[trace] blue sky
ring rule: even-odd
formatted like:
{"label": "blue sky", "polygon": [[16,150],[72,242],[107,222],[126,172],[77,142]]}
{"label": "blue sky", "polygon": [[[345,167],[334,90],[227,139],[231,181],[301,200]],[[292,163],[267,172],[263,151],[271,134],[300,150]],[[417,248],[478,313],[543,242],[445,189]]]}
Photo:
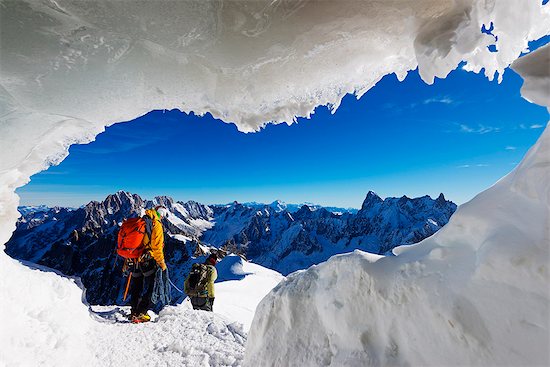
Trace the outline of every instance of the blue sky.
{"label": "blue sky", "polygon": [[90,144],[72,146],[68,157],[59,165],[32,177],[30,184],[18,190],[22,205],[49,205],[78,206],[93,200],[103,200],[109,193],[125,190],[150,198],[166,194],[177,200],[194,200],[207,204],[237,201],[271,202],[277,198],[290,203],[312,202],[324,205],[359,207],[368,191],[373,190],[381,196],[436,196],[441,192],[458,204],[464,203],[512,170],[541,134],[548,120],[548,110],[523,100],[519,92],[522,81],[512,70],[507,70],[501,84],[476,74],[458,70],[429,86],[420,80],[417,71],[410,72],[405,81],[399,82],[393,75],[387,76],[359,100],[348,94],[335,114],[320,106],[310,120],[300,119],[296,125],[269,125],[259,133],[245,134],[238,132],[235,126],[214,119],[209,115],[200,117],[175,111],[154,111],[131,122],[113,125]]}

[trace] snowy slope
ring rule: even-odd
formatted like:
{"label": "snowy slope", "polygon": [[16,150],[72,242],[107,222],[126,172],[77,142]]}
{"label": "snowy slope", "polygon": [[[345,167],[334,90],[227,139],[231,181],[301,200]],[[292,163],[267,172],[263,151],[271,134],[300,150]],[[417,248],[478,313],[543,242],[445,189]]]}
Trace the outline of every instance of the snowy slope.
{"label": "snowy slope", "polygon": [[[395,249],[396,257],[377,257],[358,251],[352,254],[335,256],[325,263],[290,276],[270,293],[259,306],[250,332],[245,361],[246,366],[391,365],[550,365],[550,276],[549,271],[550,249],[550,131],[548,127],[514,171],[461,207],[442,230],[417,245]],[[542,74],[537,66],[547,58],[550,45],[529,56],[530,62],[518,62],[518,68],[527,81],[534,79],[539,83],[525,86],[525,90],[537,89],[536,96],[550,93],[549,83],[550,67]]]}
{"label": "snowy slope", "polygon": [[[0,366],[73,366],[80,365],[101,367],[135,365],[142,366],[241,366],[247,335],[257,304],[283,277],[274,271],[243,261],[240,257],[232,255],[223,259],[218,265],[220,283],[216,283],[215,313],[192,310],[188,300],[177,306],[167,306],[147,324],[133,325],[128,322],[129,307],[111,306],[92,306],[90,313],[80,298],[82,293],[72,280],[52,272],[26,269],[19,274],[19,278],[8,287],[0,282],[5,297],[18,297],[25,296],[23,304],[10,304],[2,311],[14,316],[7,318],[3,323],[11,333],[0,332],[0,342],[11,347],[3,353]],[[41,291],[33,294],[28,292],[30,278],[26,272],[41,272],[39,276]],[[24,354],[12,352],[17,350],[28,350]],[[26,330],[33,331],[27,335]]]}
{"label": "snowy slope", "polygon": [[0,343],[3,347],[0,356],[0,367],[31,366],[79,366],[84,361],[93,360],[94,351],[87,347],[88,340],[87,333],[94,324],[89,315],[87,308],[82,301],[82,290],[71,280],[52,273],[29,268],[18,263],[2,253],[0,257],[0,268],[3,274],[0,278],[0,294],[2,298],[0,313],[4,315],[0,332]]}
{"label": "snowy slope", "polygon": [[253,263],[247,262],[235,255],[227,256],[217,265],[218,275],[218,281],[215,286],[215,311],[219,314],[236,321],[243,325],[245,331],[248,332],[257,306],[264,297],[284,278],[280,273]]}

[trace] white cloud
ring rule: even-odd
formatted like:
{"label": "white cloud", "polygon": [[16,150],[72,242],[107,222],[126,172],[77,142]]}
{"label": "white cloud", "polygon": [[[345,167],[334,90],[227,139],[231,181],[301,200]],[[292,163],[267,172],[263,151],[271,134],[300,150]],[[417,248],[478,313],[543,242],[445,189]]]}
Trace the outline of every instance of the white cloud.
{"label": "white cloud", "polygon": [[427,99],[423,101],[423,104],[437,103],[450,104],[454,103],[454,100],[449,97],[445,96],[446,97],[435,97]]}
{"label": "white cloud", "polygon": [[482,125],[480,124],[476,127],[472,127],[468,125],[464,124],[460,124],[460,131],[466,133],[485,134],[490,133],[497,132],[501,131],[499,127],[494,127]]}
{"label": "white cloud", "polygon": [[508,150],[512,151],[517,149],[516,147],[512,146],[506,146],[505,149]]}
{"label": "white cloud", "polygon": [[466,164],[458,166],[458,168],[464,168],[481,167],[487,167],[490,165],[486,164]]}
{"label": "white cloud", "polygon": [[529,125],[525,124],[520,124],[519,127],[521,129],[525,129],[523,130],[530,129],[538,129],[543,128],[546,126],[542,124],[533,124]]}

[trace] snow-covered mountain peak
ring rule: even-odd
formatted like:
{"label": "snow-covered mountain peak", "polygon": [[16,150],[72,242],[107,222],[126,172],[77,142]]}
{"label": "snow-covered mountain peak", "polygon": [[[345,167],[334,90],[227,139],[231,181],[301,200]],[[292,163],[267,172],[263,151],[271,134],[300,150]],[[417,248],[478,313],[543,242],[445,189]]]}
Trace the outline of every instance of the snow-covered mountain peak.
{"label": "snow-covered mountain peak", "polygon": [[156,197],[155,198],[155,202],[159,204],[157,205],[161,205],[168,208],[173,206],[174,202],[173,198],[166,196],[158,196]]}
{"label": "snow-covered mountain peak", "polygon": [[276,211],[279,212],[286,210],[287,210],[287,204],[283,201],[279,200],[275,200],[275,201],[268,205]]}
{"label": "snow-covered mountain peak", "polygon": [[375,206],[383,202],[383,199],[374,192],[373,191],[369,191],[365,199],[362,204],[360,211],[367,211],[371,209]]}
{"label": "snow-covered mountain peak", "polygon": [[37,206],[19,206],[18,209],[19,213],[23,216],[28,215],[26,214],[33,213],[46,212],[50,210],[49,206],[44,205],[41,205]]}
{"label": "snow-covered mountain peak", "polygon": [[303,205],[300,209],[293,214],[293,218],[300,220],[319,218],[327,218],[335,215],[324,208],[313,208],[308,205]]}

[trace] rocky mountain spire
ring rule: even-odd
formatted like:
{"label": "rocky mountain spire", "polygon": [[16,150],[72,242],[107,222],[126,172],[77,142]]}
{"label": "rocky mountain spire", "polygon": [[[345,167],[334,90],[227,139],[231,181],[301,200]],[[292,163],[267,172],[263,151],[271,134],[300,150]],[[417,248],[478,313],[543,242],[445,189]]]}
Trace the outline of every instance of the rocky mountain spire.
{"label": "rocky mountain spire", "polygon": [[367,211],[376,205],[382,203],[384,200],[379,197],[375,192],[369,190],[360,210],[361,211]]}

